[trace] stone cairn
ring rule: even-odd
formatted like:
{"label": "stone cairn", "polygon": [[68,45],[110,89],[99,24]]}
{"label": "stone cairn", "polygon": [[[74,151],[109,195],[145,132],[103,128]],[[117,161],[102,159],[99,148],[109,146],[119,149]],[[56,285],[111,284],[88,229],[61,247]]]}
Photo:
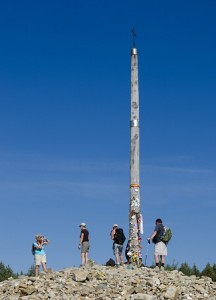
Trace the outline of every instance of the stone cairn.
{"label": "stone cairn", "polygon": [[65,300],[82,300],[86,299],[105,300],[116,300],[120,299],[124,300],[187,300],[191,299],[196,300],[216,300],[216,283],[207,277],[186,276],[182,273],[176,270],[172,271],[157,271],[151,268],[143,267],[139,268],[135,266],[125,265],[118,268],[114,267],[99,265],[92,262],[90,266],[77,268],[68,268],[55,272],[50,270],[46,273],[41,273],[39,277],[35,277],[21,276],[17,279],[10,278],[0,283],[0,300],[38,300],[42,299]]}

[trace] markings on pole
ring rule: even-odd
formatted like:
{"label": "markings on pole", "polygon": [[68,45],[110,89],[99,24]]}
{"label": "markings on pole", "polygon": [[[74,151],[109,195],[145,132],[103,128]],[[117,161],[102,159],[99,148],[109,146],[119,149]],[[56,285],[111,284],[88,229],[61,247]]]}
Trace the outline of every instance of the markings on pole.
{"label": "markings on pole", "polygon": [[138,184],[130,184],[130,187],[140,187],[140,185]]}

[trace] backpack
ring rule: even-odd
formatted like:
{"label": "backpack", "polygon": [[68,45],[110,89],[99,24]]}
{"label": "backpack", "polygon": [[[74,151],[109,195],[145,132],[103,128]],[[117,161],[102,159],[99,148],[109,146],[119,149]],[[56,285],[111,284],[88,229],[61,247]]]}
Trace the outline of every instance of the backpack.
{"label": "backpack", "polygon": [[114,238],[114,242],[120,245],[123,245],[126,239],[125,235],[124,234],[123,229],[119,228],[117,228],[115,232]]}
{"label": "backpack", "polygon": [[33,242],[32,246],[31,251],[34,256],[35,254],[35,247]]}
{"label": "backpack", "polygon": [[106,263],[105,265],[108,266],[114,267],[115,266],[115,262],[111,257]]}
{"label": "backpack", "polygon": [[166,226],[163,227],[164,231],[163,234],[160,239],[162,239],[160,240],[166,243],[168,243],[172,237],[172,232],[170,228]]}

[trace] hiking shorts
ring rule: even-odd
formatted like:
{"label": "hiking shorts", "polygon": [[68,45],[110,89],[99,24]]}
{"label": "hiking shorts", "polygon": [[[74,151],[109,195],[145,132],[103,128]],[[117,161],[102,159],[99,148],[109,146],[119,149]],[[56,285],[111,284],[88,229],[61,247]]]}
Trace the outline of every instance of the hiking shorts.
{"label": "hiking shorts", "polygon": [[35,266],[40,266],[42,262],[43,263],[46,263],[46,255],[45,254],[41,255],[35,254],[34,258],[35,260]]}
{"label": "hiking shorts", "polygon": [[162,255],[166,256],[167,254],[167,247],[165,243],[161,241],[155,244],[155,255]]}
{"label": "hiking shorts", "polygon": [[122,255],[123,245],[121,245],[114,243],[113,246],[113,254],[116,255]]}
{"label": "hiking shorts", "polygon": [[81,253],[88,253],[89,251],[90,246],[88,241],[84,241],[82,244],[81,251]]}

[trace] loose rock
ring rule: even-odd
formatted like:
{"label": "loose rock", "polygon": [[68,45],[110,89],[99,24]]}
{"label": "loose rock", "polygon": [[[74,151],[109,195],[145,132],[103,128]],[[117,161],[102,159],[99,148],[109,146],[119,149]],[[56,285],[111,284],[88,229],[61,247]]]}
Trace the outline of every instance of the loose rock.
{"label": "loose rock", "polygon": [[43,300],[47,299],[56,300],[82,300],[86,299],[99,300],[193,300],[216,300],[216,284],[210,278],[206,277],[198,278],[194,276],[186,276],[182,273],[177,271],[167,271],[157,272],[153,269],[144,267],[140,268],[125,265],[118,268],[93,264],[85,268],[69,268],[54,272],[50,270],[47,274],[43,273],[38,277],[21,276],[17,279],[10,278],[0,283],[0,300]]}

